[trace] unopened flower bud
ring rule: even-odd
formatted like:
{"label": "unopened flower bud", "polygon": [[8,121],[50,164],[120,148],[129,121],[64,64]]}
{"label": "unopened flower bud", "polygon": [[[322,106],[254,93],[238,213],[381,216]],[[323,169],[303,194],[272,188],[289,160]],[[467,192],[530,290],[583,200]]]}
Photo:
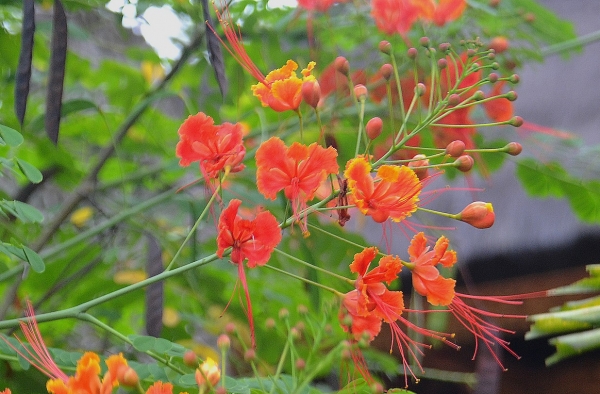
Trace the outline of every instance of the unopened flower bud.
{"label": "unopened flower bud", "polygon": [[273,329],[276,325],[276,323],[274,319],[272,318],[267,318],[265,322],[265,327],[270,330],[271,329]]}
{"label": "unopened flower bud", "polygon": [[463,155],[466,146],[464,142],[460,140],[455,140],[453,141],[447,145],[446,150],[446,154],[452,157],[456,157],[457,158]]}
{"label": "unopened flower bud", "polygon": [[491,227],[494,223],[495,217],[492,204],[484,202],[478,201],[470,204],[457,215],[457,219],[469,224],[479,229],[483,229]]}
{"label": "unopened flower bud", "polygon": [[349,70],[350,70],[348,61],[345,57],[341,56],[338,56],[334,61],[334,66],[337,71],[346,76],[349,76]]}
{"label": "unopened flower bud", "polygon": [[124,372],[120,378],[118,380],[119,384],[126,387],[134,387],[138,385],[139,381],[139,377],[135,370],[133,368],[129,367],[124,371]]}
{"label": "unopened flower bud", "polygon": [[415,60],[418,54],[418,53],[417,49],[413,47],[412,47],[407,50],[407,55],[410,59]]}
{"label": "unopened flower bud", "polygon": [[424,47],[427,48],[430,46],[430,39],[427,37],[421,37],[419,40],[419,44]]}
{"label": "unopened flower bud", "polygon": [[453,94],[451,94],[448,98],[448,104],[453,107],[454,106],[458,105],[461,101],[461,96],[455,93]]}
{"label": "unopened flower bud", "polygon": [[321,97],[321,91],[319,83],[316,79],[311,79],[303,82],[301,90],[302,96],[304,101],[313,108],[317,107]]}
{"label": "unopened flower bud", "polygon": [[221,349],[229,349],[231,345],[231,341],[228,335],[224,334],[222,334],[218,337],[217,342],[217,346]]}
{"label": "unopened flower bud", "polygon": [[521,144],[516,142],[511,142],[505,146],[505,149],[506,153],[511,154],[509,155],[515,156],[519,155],[522,151],[522,149],[523,149]]}
{"label": "unopened flower bud", "polygon": [[509,42],[507,38],[503,36],[499,36],[495,37],[490,41],[489,48],[494,50],[497,54],[504,52],[508,49],[509,45]]}
{"label": "unopened flower bud", "polygon": [[228,394],[227,391],[228,390],[224,387],[221,386],[215,389],[215,394]]}
{"label": "unopened flower bud", "polygon": [[451,44],[447,42],[443,43],[441,43],[438,48],[439,48],[440,52],[446,53],[447,52],[448,52],[451,46]]}
{"label": "unopened flower bud", "polygon": [[429,161],[425,155],[419,154],[413,157],[412,161],[408,163],[408,167],[412,169],[415,173],[417,175],[418,179],[422,181],[424,179],[428,177],[428,168],[421,168],[429,166]]}
{"label": "unopened flower bud", "polygon": [[297,369],[301,371],[305,369],[306,367],[306,362],[304,359],[300,358],[298,359],[297,359],[295,364],[296,368]]}
{"label": "unopened flower bud", "polygon": [[301,337],[301,333],[296,327],[292,327],[290,330],[290,336],[295,340],[300,338]]}
{"label": "unopened flower bud", "polygon": [[244,360],[247,361],[252,361],[256,359],[256,352],[254,349],[250,348],[251,349],[247,349],[244,353]]}
{"label": "unopened flower bud", "polygon": [[226,324],[224,329],[225,333],[230,334],[232,334],[236,332],[236,327],[235,323],[231,322]]}
{"label": "unopened flower bud", "polygon": [[279,312],[279,318],[282,319],[287,319],[289,316],[289,311],[285,308],[281,308]]}
{"label": "unopened flower bud", "polygon": [[471,170],[474,164],[474,159],[469,155],[463,155],[459,157],[459,158],[455,160],[454,165],[457,169],[463,172],[467,172]]}
{"label": "unopened flower bud", "polygon": [[518,96],[516,92],[514,91],[508,91],[510,92],[506,93],[506,98],[510,101],[514,101],[516,100]]}
{"label": "unopened flower bud", "polygon": [[297,312],[301,315],[307,315],[309,311],[308,307],[306,305],[300,304],[299,304],[297,308]]}
{"label": "unopened flower bud", "polygon": [[509,77],[509,81],[513,84],[516,84],[520,82],[520,77],[516,74],[514,74]]}
{"label": "unopened flower bud", "polygon": [[388,81],[390,80],[392,75],[393,75],[393,66],[390,64],[386,63],[381,66],[380,71],[381,74],[386,81]]}
{"label": "unopened flower bud", "polygon": [[526,13],[524,16],[525,21],[529,23],[533,23],[534,22],[536,18],[535,14],[531,13]]}
{"label": "unopened flower bud", "polygon": [[361,84],[358,84],[354,86],[354,93],[358,101],[359,100],[360,101],[366,98],[368,93],[367,87]]}
{"label": "unopened flower bud", "polygon": [[447,60],[444,58],[442,58],[438,60],[437,64],[439,69],[441,70],[446,68],[448,64]]}
{"label": "unopened flower bud", "polygon": [[384,392],[383,386],[379,382],[375,382],[370,385],[370,392],[373,394],[379,394]]}
{"label": "unopened flower bud", "polygon": [[495,60],[496,56],[495,52],[494,50],[490,50],[490,51],[486,56],[488,60]]}
{"label": "unopened flower bud", "polygon": [[518,116],[516,116],[510,119],[509,123],[510,124],[515,127],[519,127],[523,125],[524,121],[522,117]]}
{"label": "unopened flower bud", "polygon": [[478,101],[482,100],[485,98],[485,94],[483,91],[479,90],[475,92],[472,97],[473,100]]}
{"label": "unopened flower bud", "polygon": [[301,333],[305,330],[305,326],[304,322],[300,321],[297,324],[296,322],[295,328]]}
{"label": "unopened flower bud", "polygon": [[476,51],[473,49],[468,49],[467,52],[467,56],[470,58],[474,57],[476,55]]}
{"label": "unopened flower bud", "polygon": [[211,358],[207,358],[199,367],[196,371],[195,375],[195,379],[197,383],[200,388],[205,387],[214,387],[219,381],[221,377],[221,372],[217,363]]}
{"label": "unopened flower bud", "polygon": [[494,62],[490,65],[493,70],[498,70],[500,68],[500,64],[498,62]]}
{"label": "unopened flower bud", "polygon": [[489,4],[490,7],[494,8],[498,7],[498,4],[499,6],[501,0],[490,0],[488,4]]}
{"label": "unopened flower bud", "polygon": [[195,352],[190,350],[189,350],[185,352],[183,357],[183,361],[186,366],[192,367],[196,367],[198,364],[198,360]]}
{"label": "unopened flower bud", "polygon": [[385,54],[390,55],[391,53],[392,47],[390,42],[386,40],[381,40],[378,46],[378,47],[381,52]]}
{"label": "unopened flower bud", "polygon": [[425,94],[426,90],[426,86],[422,83],[418,83],[416,87],[415,88],[415,94],[419,97],[423,96]]}
{"label": "unopened flower bud", "polygon": [[366,133],[368,137],[370,140],[374,140],[376,138],[381,134],[383,125],[382,119],[378,117],[374,117],[368,121],[365,127]]}
{"label": "unopened flower bud", "polygon": [[496,73],[490,73],[488,77],[488,80],[492,83],[496,83],[498,81],[499,77],[500,76]]}

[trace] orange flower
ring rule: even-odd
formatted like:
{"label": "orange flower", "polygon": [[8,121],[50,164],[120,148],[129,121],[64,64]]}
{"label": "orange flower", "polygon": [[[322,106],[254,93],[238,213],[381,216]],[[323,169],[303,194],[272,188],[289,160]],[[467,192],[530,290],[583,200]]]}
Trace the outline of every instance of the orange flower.
{"label": "orange flower", "polygon": [[451,21],[458,19],[463,13],[466,8],[466,0],[438,0],[433,13],[432,20],[437,26],[442,26]]}
{"label": "orange flower", "polygon": [[311,74],[311,70],[315,67],[315,62],[310,62],[306,68],[302,70],[303,79],[299,79],[295,71],[298,67],[297,63],[289,59],[282,68],[272,71],[265,77],[252,60],[243,46],[241,34],[234,29],[228,9],[226,7],[222,13],[216,10],[217,17],[224,31],[225,36],[229,43],[230,47],[226,45],[221,41],[227,50],[245,70],[247,70],[259,83],[251,87],[254,95],[259,98],[263,106],[269,106],[274,110],[280,112],[288,110],[297,110],[301,102],[301,89],[303,80],[308,80],[315,78]]}
{"label": "orange flower", "polygon": [[[486,113],[489,118],[496,122],[501,122],[510,120],[513,116],[514,112],[512,102],[506,98],[497,98],[490,101],[483,102],[483,106]],[[492,89],[488,97],[498,96],[502,94],[502,89],[507,81],[500,81],[495,84]]]}
{"label": "orange flower", "polygon": [[289,110],[296,111],[300,105],[302,98],[301,92],[303,81],[316,80],[311,74],[316,62],[310,62],[306,68],[302,70],[303,79],[299,79],[295,71],[298,67],[297,63],[289,59],[284,67],[271,71],[263,80],[252,86],[253,93],[261,102],[264,107],[269,107],[276,111],[281,112]]}
{"label": "orange flower", "polygon": [[[333,147],[324,148],[315,143],[308,146],[295,142],[289,147],[285,146],[284,142],[275,136],[262,143],[256,153],[257,173],[257,188],[266,198],[274,200],[278,192],[283,190],[286,197],[291,200],[293,213],[297,216],[301,210],[305,209],[308,201],[313,199],[316,191],[329,174],[337,174],[339,169],[337,162],[337,152]],[[306,226],[301,223],[302,229],[306,234]]]}
{"label": "orange flower", "polygon": [[85,352],[78,362],[75,375],[70,377],[63,373],[51,357],[40,333],[31,303],[27,300],[27,308],[26,312],[28,320],[19,324],[33,351],[31,351],[17,338],[27,354],[16,348],[9,341],[4,341],[22,357],[48,377],[50,378],[47,382],[46,387],[49,394],[69,394],[74,393],[107,394],[112,393],[114,387],[118,385],[126,372],[129,379],[138,375],[127,365],[127,361],[120,354],[109,357],[106,361],[108,371],[101,380],[99,376],[101,369],[99,364],[100,358],[95,352]]}
{"label": "orange flower", "polygon": [[252,309],[243,263],[246,258],[248,267],[252,268],[266,264],[275,248],[281,239],[281,232],[277,220],[270,212],[266,211],[259,213],[254,220],[245,220],[237,214],[242,201],[233,198],[223,211],[219,219],[217,241],[218,249],[216,253],[218,257],[222,257],[225,249],[231,247],[231,262],[238,265],[238,273],[246,296],[248,317],[252,335],[252,346],[255,347],[254,326],[252,316]]}
{"label": "orange flower", "polygon": [[[401,291],[390,291],[383,282],[390,283],[396,279],[402,267],[402,263],[399,258],[391,256],[385,256],[380,259],[378,266],[369,271],[369,266],[378,253],[378,248],[370,247],[355,255],[350,267],[352,272],[359,275],[355,283],[355,290],[343,295],[342,306],[339,317],[343,329],[352,334],[355,340],[365,340],[369,342],[380,332],[382,320],[389,324],[392,331],[393,338],[390,346],[396,345],[403,361],[404,374],[408,380],[408,373],[414,375],[407,358],[412,355],[418,367],[422,370],[414,352],[430,346],[414,341],[400,328],[399,322],[420,334],[443,341],[454,348],[459,348],[454,344],[446,339],[450,334],[439,333],[416,326],[401,316],[404,309],[403,295]],[[358,370],[362,373],[369,373],[358,365]],[[360,360],[360,356],[353,355],[353,360]]]}
{"label": "orange flower", "polygon": [[195,377],[197,383],[200,388],[211,388],[215,386],[219,381],[221,377],[221,372],[219,368],[217,363],[211,358],[207,358],[199,367],[200,368],[196,370]]}
{"label": "orange flower", "polygon": [[179,129],[180,142],[176,145],[176,153],[180,160],[180,165],[187,166],[195,161],[199,162],[202,173],[209,178],[216,178],[220,171],[228,169],[232,172],[241,171],[244,167],[242,161],[246,152],[242,142],[243,128],[239,123],[234,124],[226,123],[219,125],[214,125],[214,119],[201,112],[197,114],[189,116],[183,123]]}
{"label": "orange flower", "polygon": [[370,175],[371,166],[365,158],[360,157],[350,160],[347,164],[345,173],[355,204],[363,214],[369,215],[377,222],[381,223],[390,218],[394,221],[398,222],[409,216],[416,211],[422,185],[414,171],[405,166],[382,165],[378,170],[375,179]]}
{"label": "orange flower", "polygon": [[380,259],[378,266],[368,271],[370,265],[378,253],[378,248],[370,247],[355,255],[350,267],[351,272],[355,273],[359,276],[355,282],[355,290],[344,295],[342,317],[346,311],[352,318],[352,323],[350,327],[343,326],[344,330],[351,332],[356,340],[360,340],[367,332],[369,341],[373,340],[380,330],[382,320],[392,324],[400,317],[404,308],[402,292],[396,291],[389,291],[383,282],[390,283],[397,278],[402,266],[399,257],[385,256]]}
{"label": "orange flower", "polygon": [[6,389],[0,392],[0,394],[11,394],[11,390],[7,388]]}
{"label": "orange flower", "polygon": [[146,392],[146,394],[172,394],[173,392],[173,385],[170,383],[164,383],[160,381],[157,382],[156,382],[151,386],[150,386]]}
{"label": "orange flower", "polygon": [[449,242],[447,238],[443,236],[439,238],[435,245],[433,250],[430,251],[424,233],[420,232],[414,236],[408,249],[411,263],[406,265],[412,270],[412,280],[415,291],[422,295],[427,297],[428,302],[433,305],[449,305],[452,301],[454,297],[454,292],[455,280],[442,277],[436,267],[437,264],[441,264],[446,267],[452,266],[456,261],[456,252],[447,250]]}

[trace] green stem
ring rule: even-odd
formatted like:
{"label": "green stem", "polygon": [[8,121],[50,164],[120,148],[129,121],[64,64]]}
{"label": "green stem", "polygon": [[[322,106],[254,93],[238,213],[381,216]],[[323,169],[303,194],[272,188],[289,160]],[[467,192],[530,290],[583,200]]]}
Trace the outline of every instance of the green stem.
{"label": "green stem", "polygon": [[418,210],[430,213],[449,218],[458,220],[458,218],[457,214],[452,214],[444,212],[438,211],[433,210],[421,207],[417,207]]}
{"label": "green stem", "polygon": [[543,56],[547,56],[558,53],[563,52],[580,47],[580,46],[589,44],[600,40],[600,30],[596,31],[576,38],[541,49],[540,54]]}
{"label": "green stem", "polygon": [[276,248],[276,249],[273,250],[281,255],[282,255],[291,260],[295,261],[313,269],[327,274],[332,276],[338,279],[340,279],[349,283],[353,285],[354,281],[325,269],[319,267],[311,264],[305,261],[291,255],[280,250]]}
{"label": "green stem", "polygon": [[312,285],[316,286],[333,293],[336,295],[341,296],[344,294],[330,287],[324,285],[299,276],[278,268],[272,266],[267,264],[263,266],[265,267],[275,271],[291,277]]}
{"label": "green stem", "polygon": [[184,240],[175,254],[167,266],[165,271],[169,271],[173,266],[177,258],[178,258],[186,244],[191,238],[195,234],[196,230],[215,200],[221,189],[223,181],[224,181],[229,173],[230,169],[231,168],[227,167],[223,176],[218,185],[215,189],[212,195],[208,201],[205,207]]}
{"label": "green stem", "polygon": [[355,153],[355,158],[359,155],[361,139],[363,138],[364,126],[364,115],[366,98],[362,96],[358,99],[360,100],[359,119],[359,126],[356,146]]}

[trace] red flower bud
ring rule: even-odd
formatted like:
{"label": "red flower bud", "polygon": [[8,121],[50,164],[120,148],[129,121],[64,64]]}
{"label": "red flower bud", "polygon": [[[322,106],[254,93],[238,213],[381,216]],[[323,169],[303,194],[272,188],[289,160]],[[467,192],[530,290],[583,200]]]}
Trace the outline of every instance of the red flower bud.
{"label": "red flower bud", "polygon": [[389,55],[391,54],[391,50],[392,48],[390,42],[385,40],[382,40],[379,44],[378,49],[383,53]]}
{"label": "red flower bud", "polygon": [[428,168],[420,168],[425,167],[430,165],[429,161],[425,155],[419,154],[414,156],[412,161],[408,163],[408,167],[412,169],[415,173],[417,175],[418,179],[422,181],[424,179],[428,177]]}
{"label": "red flower bud", "polygon": [[519,127],[523,125],[524,122],[522,117],[518,116],[516,116],[511,119],[510,118],[509,124],[515,127]]}
{"label": "red flower bud", "polygon": [[499,36],[495,37],[490,41],[489,48],[494,50],[497,54],[501,53],[507,50],[509,46],[509,42],[507,38],[502,36]]}
{"label": "red flower bud", "polygon": [[365,128],[366,132],[367,135],[370,140],[373,140],[378,137],[381,133],[383,125],[382,119],[378,117],[374,117],[368,121]]}
{"label": "red flower bud", "polygon": [[221,349],[229,349],[231,345],[231,341],[228,335],[224,334],[222,334],[218,337],[217,342],[217,346]]}
{"label": "red flower bud", "polygon": [[506,152],[507,153],[513,156],[515,156],[519,155],[522,151],[522,149],[523,149],[521,144],[516,142],[511,142],[505,146]]}
{"label": "red flower bud", "polygon": [[461,156],[455,160],[454,164],[457,169],[463,172],[467,172],[470,171],[474,164],[474,160],[471,156],[467,155],[463,155]]}
{"label": "red flower bud", "polygon": [[309,80],[305,81],[302,85],[301,91],[303,99],[307,104],[314,108],[317,107],[321,97],[321,91],[320,86],[317,80]]}
{"label": "red flower bud", "polygon": [[134,368],[129,367],[125,369],[125,370],[121,377],[118,380],[119,384],[120,384],[126,387],[134,387],[138,385],[139,381],[139,377],[135,370],[132,369]]}
{"label": "red flower bud", "polygon": [[349,70],[350,70],[348,61],[345,57],[341,56],[340,56],[335,59],[334,64],[335,69],[342,74],[346,76],[349,76]]}
{"label": "red flower bud", "polygon": [[447,42],[445,43],[441,43],[439,46],[439,50],[442,52],[448,52],[451,46],[451,44]]}
{"label": "red flower bud", "polygon": [[390,64],[386,63],[381,66],[380,71],[381,74],[386,81],[389,81],[393,73],[393,66]]}
{"label": "red flower bud", "polygon": [[470,204],[457,215],[457,219],[469,224],[479,229],[483,229],[491,227],[494,223],[495,216],[492,204],[484,202],[478,201]]}
{"label": "red flower bud", "polygon": [[520,77],[516,74],[514,74],[509,77],[509,81],[513,84],[516,84],[520,82]]}
{"label": "red flower bud", "polygon": [[407,55],[409,58],[414,60],[417,57],[418,53],[417,49],[413,47],[412,47],[407,50]]}
{"label": "red flower bud", "polygon": [[448,104],[451,106],[455,106],[459,104],[461,100],[461,96],[455,93],[453,94],[451,94],[448,98]]}
{"label": "red flower bud", "polygon": [[296,369],[300,370],[301,371],[305,369],[306,367],[306,363],[304,359],[300,358],[296,360]]}
{"label": "red flower bud", "polygon": [[426,86],[422,83],[418,83],[416,87],[415,88],[415,94],[419,97],[423,96],[426,92]]}
{"label": "red flower bud", "polygon": [[421,37],[419,40],[419,44],[424,47],[428,48],[430,45],[430,39],[427,37]]}
{"label": "red flower bud", "polygon": [[186,366],[192,367],[196,367],[198,364],[198,360],[196,355],[194,351],[189,350],[185,352],[183,357],[183,361]]}
{"label": "red flower bud", "polygon": [[256,359],[256,352],[254,349],[250,348],[251,349],[247,349],[244,354],[244,360],[247,361],[252,361]]}
{"label": "red flower bud", "polygon": [[358,101],[359,100],[360,101],[362,99],[366,98],[366,97],[368,93],[366,86],[365,86],[361,84],[358,84],[354,86],[354,93]]}
{"label": "red flower bud", "polygon": [[490,73],[488,77],[489,81],[492,83],[494,83],[498,81],[499,75],[496,73]]}
{"label": "red flower bud", "polygon": [[437,63],[438,67],[440,70],[445,69],[448,65],[448,63],[446,59],[444,58],[440,59],[439,59]]}
{"label": "red flower bud", "polygon": [[459,157],[463,154],[466,147],[464,142],[460,140],[455,140],[453,141],[447,145],[446,150],[446,154],[447,154],[452,157]]}

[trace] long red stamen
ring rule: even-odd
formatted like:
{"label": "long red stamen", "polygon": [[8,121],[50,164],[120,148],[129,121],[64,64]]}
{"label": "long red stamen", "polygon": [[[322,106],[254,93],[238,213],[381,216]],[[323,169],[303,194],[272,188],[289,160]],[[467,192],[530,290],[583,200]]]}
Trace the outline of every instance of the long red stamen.
{"label": "long red stamen", "polygon": [[247,314],[249,322],[250,329],[251,335],[251,344],[253,349],[256,348],[255,332],[254,327],[252,308],[250,297],[249,290],[246,278],[244,267],[242,263],[238,263],[238,273],[244,292],[246,300],[247,306]]}
{"label": "long red stamen", "polygon": [[31,302],[27,299],[27,307],[26,314],[27,318],[26,322],[21,321],[20,324],[22,330],[33,351],[30,351],[19,338],[15,334],[15,337],[27,354],[27,356],[8,341],[2,337],[6,344],[46,376],[52,379],[59,379],[66,383],[68,381],[68,377],[55,363],[51,356],[39,330]]}
{"label": "long red stamen", "polygon": [[225,48],[243,68],[247,71],[258,81],[267,86],[271,85],[266,81],[265,77],[252,60],[243,46],[241,32],[238,27],[237,31],[232,27],[234,24],[226,4],[221,13],[215,6],[215,11],[217,18],[223,29],[226,38],[230,46],[226,45],[225,43],[215,31],[213,27],[208,22],[207,25],[213,32]]}

